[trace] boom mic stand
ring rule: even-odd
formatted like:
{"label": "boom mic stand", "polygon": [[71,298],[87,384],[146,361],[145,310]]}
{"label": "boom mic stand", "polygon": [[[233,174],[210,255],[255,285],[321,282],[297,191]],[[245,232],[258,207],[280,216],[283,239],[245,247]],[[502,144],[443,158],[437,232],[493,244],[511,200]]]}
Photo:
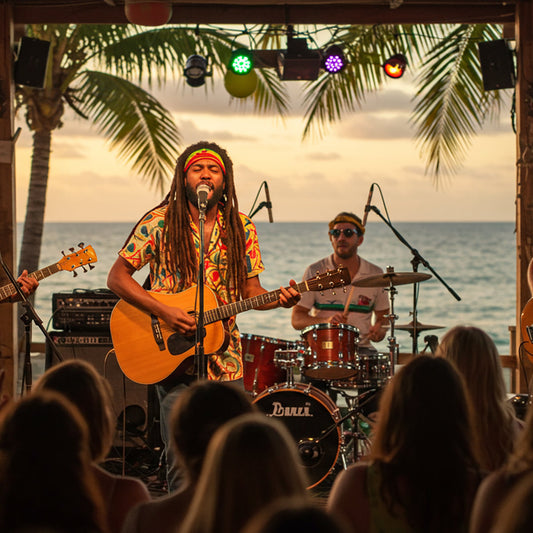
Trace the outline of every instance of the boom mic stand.
{"label": "boom mic stand", "polygon": [[49,334],[46,330],[41,319],[38,315],[30,301],[25,295],[10,269],[3,259],[0,251],[0,263],[7,277],[13,286],[21,300],[21,304],[26,311],[19,317],[24,324],[25,336],[25,355],[21,391],[21,397],[25,389],[27,393],[31,392],[33,379],[32,375],[31,352],[31,322],[33,321],[39,328],[48,342],[59,361],[63,361],[63,358]]}
{"label": "boom mic stand", "polygon": [[[396,236],[411,252],[413,256],[411,263],[413,268],[413,272],[417,272],[419,264],[421,264],[433,273],[433,274],[447,289],[457,301],[461,300],[460,296],[450,287],[421,255],[416,249],[412,247],[400,233],[394,227],[387,218],[385,218],[377,207],[371,204],[368,209],[375,212],[380,217]],[[413,290],[413,331],[412,335],[413,341],[412,354],[418,354],[418,344],[417,315],[418,283],[415,283]]]}

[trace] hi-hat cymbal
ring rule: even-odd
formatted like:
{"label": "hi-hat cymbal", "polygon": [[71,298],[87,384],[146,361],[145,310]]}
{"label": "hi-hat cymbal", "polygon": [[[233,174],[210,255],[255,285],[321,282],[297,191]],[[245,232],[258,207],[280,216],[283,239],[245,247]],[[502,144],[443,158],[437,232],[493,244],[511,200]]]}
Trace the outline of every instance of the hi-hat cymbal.
{"label": "hi-hat cymbal", "polygon": [[[423,331],[435,329],[441,329],[445,326],[429,325],[423,324],[417,321],[416,329],[418,333]],[[408,324],[395,325],[395,329],[400,330],[408,331],[412,333],[414,330],[414,322],[412,321]]]}
{"label": "hi-hat cymbal", "polygon": [[398,285],[413,283],[424,281],[432,277],[430,274],[414,272],[387,272],[382,274],[371,276],[352,282],[352,285],[363,287],[387,287],[391,285],[395,286]]}

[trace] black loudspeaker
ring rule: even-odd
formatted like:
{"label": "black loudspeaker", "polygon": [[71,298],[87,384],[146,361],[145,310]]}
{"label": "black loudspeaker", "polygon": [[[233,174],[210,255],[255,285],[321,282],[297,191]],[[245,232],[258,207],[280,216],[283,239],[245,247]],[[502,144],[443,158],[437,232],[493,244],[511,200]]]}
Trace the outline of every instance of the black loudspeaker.
{"label": "black loudspeaker", "polygon": [[[134,445],[135,439],[140,438],[152,447],[158,439],[158,427],[157,421],[159,417],[157,400],[154,386],[143,385],[133,382],[122,373],[114,352],[111,339],[108,335],[95,333],[94,331],[80,332],[57,332],[51,331],[50,335],[63,359],[82,359],[94,365],[98,372],[108,380],[111,386],[113,395],[113,406],[117,427],[115,446],[120,446],[124,443],[129,446]],[[49,368],[59,362],[51,347],[47,345],[46,352],[45,369]],[[126,412],[125,426],[122,418]],[[122,441],[125,435],[128,442]]]}
{"label": "black loudspeaker", "polygon": [[14,80],[16,84],[37,88],[43,88],[45,80],[48,61],[50,48],[50,42],[23,36],[20,41],[17,57],[14,67]]}
{"label": "black loudspeaker", "polygon": [[478,43],[478,47],[482,74],[484,88],[486,91],[510,88],[515,87],[515,70],[512,51],[508,47],[506,40],[501,39],[499,40],[483,42]]}

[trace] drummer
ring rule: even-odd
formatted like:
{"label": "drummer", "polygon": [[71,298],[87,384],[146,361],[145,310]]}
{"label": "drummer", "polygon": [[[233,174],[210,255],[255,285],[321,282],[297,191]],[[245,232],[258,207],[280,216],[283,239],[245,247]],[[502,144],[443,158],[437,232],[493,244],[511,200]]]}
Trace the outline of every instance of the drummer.
{"label": "drummer", "polygon": [[292,309],[292,324],[295,329],[303,330],[308,327],[317,324],[348,324],[358,329],[359,335],[359,343],[358,350],[374,351],[371,343],[383,340],[387,332],[389,307],[387,294],[383,287],[360,287],[353,285],[356,281],[366,277],[383,274],[383,270],[358,255],[358,249],[364,239],[365,228],[360,218],[353,213],[341,212],[329,223],[329,238],[333,248],[333,253],[308,267],[303,275],[304,280],[316,275],[316,273],[342,266],[348,268],[352,282],[345,292],[341,290],[320,292],[310,291],[303,293],[299,302]]}

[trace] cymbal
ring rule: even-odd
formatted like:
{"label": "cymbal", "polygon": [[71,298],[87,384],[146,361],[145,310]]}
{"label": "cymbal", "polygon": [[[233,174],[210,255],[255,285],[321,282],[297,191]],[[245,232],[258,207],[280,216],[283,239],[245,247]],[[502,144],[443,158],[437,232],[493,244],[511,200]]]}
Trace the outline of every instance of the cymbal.
{"label": "cymbal", "polygon": [[352,282],[352,285],[363,287],[387,287],[393,284],[393,286],[419,282],[424,281],[432,277],[430,274],[414,272],[387,272],[382,274],[371,276]]}
{"label": "cymbal", "polygon": [[[417,321],[417,325],[416,329],[418,333],[419,332],[435,329],[441,329],[445,326],[429,325],[423,324]],[[395,329],[400,330],[408,331],[412,333],[414,330],[414,324],[412,320],[411,322],[407,324],[395,325]]]}

